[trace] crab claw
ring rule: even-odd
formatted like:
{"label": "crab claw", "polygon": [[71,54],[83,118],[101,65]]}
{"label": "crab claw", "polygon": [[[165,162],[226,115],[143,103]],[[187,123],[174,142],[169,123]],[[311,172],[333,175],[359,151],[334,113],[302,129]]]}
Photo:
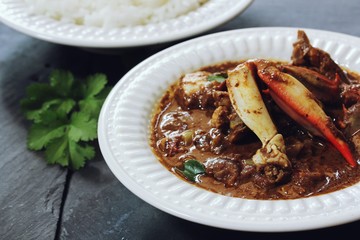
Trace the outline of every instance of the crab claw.
{"label": "crab claw", "polygon": [[281,66],[281,70],[293,76],[303,83],[305,87],[306,87],[321,101],[331,103],[338,101],[340,98],[340,86],[341,80],[337,72],[335,75],[335,80],[331,80],[319,73],[313,70],[303,67],[296,66],[290,65]]}
{"label": "crab claw", "polygon": [[349,80],[340,66],[338,66],[328,53],[318,48],[313,47],[310,43],[309,39],[304,31],[298,30],[298,37],[297,41],[293,45],[293,52],[291,57],[293,65],[298,65],[311,67],[317,69],[318,72],[324,75],[329,79],[335,79],[336,73],[343,83],[349,83]]}
{"label": "crab claw", "polygon": [[330,117],[328,117],[320,106],[315,97],[300,81],[288,74],[282,72],[277,68],[268,64],[267,61],[260,60],[255,63],[257,67],[257,72],[262,81],[264,81],[268,86],[272,97],[277,104],[281,108],[293,119],[308,130],[310,132],[315,135],[323,137],[329,141],[343,156],[352,167],[355,167],[357,164],[343,135],[334,125]]}
{"label": "crab claw", "polygon": [[[239,116],[242,120],[258,137],[262,143],[262,147],[255,154],[252,158],[252,160],[259,170],[269,165],[277,167],[275,171],[271,171],[271,178],[274,182],[278,182],[284,177],[284,170],[290,168],[291,164],[285,152],[285,146],[283,136],[277,132],[277,130],[271,119],[260,93],[253,75],[255,72],[254,66],[252,62],[246,62],[239,65],[234,69],[228,72],[228,78],[226,81],[230,99],[233,106]],[[265,170],[265,174],[269,177],[267,173]]]}

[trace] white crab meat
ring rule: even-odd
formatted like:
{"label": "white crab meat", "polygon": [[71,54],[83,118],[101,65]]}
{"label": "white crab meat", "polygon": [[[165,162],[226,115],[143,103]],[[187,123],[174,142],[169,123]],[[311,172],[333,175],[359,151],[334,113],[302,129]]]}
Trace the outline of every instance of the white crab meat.
{"label": "white crab meat", "polygon": [[209,72],[201,71],[197,71],[199,72],[190,73],[186,74],[180,81],[180,88],[182,88],[184,93],[186,96],[190,96],[198,91],[202,88],[206,88],[205,87],[212,83],[207,80],[210,74]]}
{"label": "white crab meat", "polygon": [[264,103],[253,75],[250,63],[239,64],[235,69],[228,72],[227,86],[231,102],[238,115],[242,120],[258,137],[262,143],[262,148],[259,149],[252,158],[253,161],[257,167],[262,167],[268,164],[272,164],[277,165],[283,168],[287,168],[291,165],[285,152],[285,146],[283,136],[277,132],[277,130],[272,120]]}

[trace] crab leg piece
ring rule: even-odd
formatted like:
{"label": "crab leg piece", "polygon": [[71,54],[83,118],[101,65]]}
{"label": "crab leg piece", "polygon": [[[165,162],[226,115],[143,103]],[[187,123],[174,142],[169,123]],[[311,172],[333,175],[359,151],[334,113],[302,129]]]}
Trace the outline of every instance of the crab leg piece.
{"label": "crab leg piece", "polygon": [[325,76],[330,79],[335,79],[335,75],[337,74],[343,83],[349,83],[349,80],[340,66],[338,66],[328,53],[318,48],[313,47],[310,43],[309,39],[304,31],[298,30],[298,40],[292,45],[294,46],[292,55],[291,57],[293,65],[314,67],[318,69],[319,72]]}
{"label": "crab leg piece", "polygon": [[281,66],[281,70],[293,76],[307,87],[320,101],[329,102],[329,103],[338,101],[340,98],[340,86],[341,80],[337,72],[335,75],[335,80],[331,80],[319,73],[313,70],[303,67],[289,65]]}
{"label": "crab leg piece", "polygon": [[313,134],[319,136],[321,136],[328,140],[343,156],[352,167],[355,167],[357,164],[343,135],[334,125],[330,118],[325,113],[318,103],[313,94],[300,82],[295,78],[288,74],[282,72],[277,68],[273,66],[269,66],[266,61],[257,61],[256,64],[259,77],[268,85],[270,94],[279,107],[283,109],[289,116]]}
{"label": "crab leg piece", "polygon": [[[253,74],[255,72],[254,65],[250,62],[246,62],[239,65],[234,69],[228,72],[227,86],[232,104],[237,113],[242,120],[258,137],[262,143],[262,148],[259,149],[252,158],[258,169],[270,164],[277,166],[283,169],[290,168],[291,165],[285,153],[285,146],[283,136],[277,132],[277,130],[271,119],[266,107],[263,101],[255,80]],[[280,177],[275,181],[281,181]]]}

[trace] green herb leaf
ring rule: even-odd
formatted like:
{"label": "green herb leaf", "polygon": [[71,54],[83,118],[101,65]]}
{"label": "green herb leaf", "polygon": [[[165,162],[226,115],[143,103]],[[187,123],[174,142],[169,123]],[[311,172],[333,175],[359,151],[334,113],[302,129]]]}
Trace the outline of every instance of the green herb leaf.
{"label": "green herb leaf", "polygon": [[101,108],[102,105],[111,89],[111,88],[105,86],[107,82],[107,77],[103,74],[97,74],[90,76],[86,79],[86,83],[81,86],[82,95],[83,99],[79,101],[79,104],[80,110],[89,114],[92,116],[98,116],[100,112]]}
{"label": "green herb leaf", "polygon": [[71,116],[69,127],[68,137],[72,140],[76,142],[80,140],[85,141],[93,140],[98,137],[97,136],[97,120],[91,117],[89,114],[81,112],[74,112]]}
{"label": "green herb leaf", "polygon": [[91,146],[88,144],[79,144],[74,141],[69,141],[69,150],[72,167],[72,168],[77,169],[78,169],[84,166],[85,165],[85,161],[94,158],[95,154],[95,150],[93,146]]}
{"label": "green herb leaf", "polygon": [[191,181],[196,182],[197,180],[198,175],[206,173],[205,172],[205,168],[203,164],[198,161],[194,159],[190,159],[192,160],[187,160],[184,164],[184,170],[181,170],[177,168],[175,170],[181,174],[186,178]]}
{"label": "green herb leaf", "polygon": [[102,106],[107,96],[111,89],[112,88],[106,87],[98,94],[98,95],[90,97],[88,97],[79,101],[79,106],[81,111],[88,113],[92,116],[98,116],[100,112]]}
{"label": "green herb leaf", "polygon": [[104,88],[107,83],[107,77],[103,74],[95,74],[88,77],[87,77],[85,82],[82,86],[82,91],[84,98],[93,97],[100,93]]}
{"label": "green herb leaf", "polygon": [[105,74],[96,74],[88,77],[83,81],[74,78],[73,74],[69,71],[55,70],[50,75],[49,83],[33,83],[27,89],[27,94],[25,98],[21,100],[21,106],[27,119],[33,122],[28,134],[27,145],[30,150],[44,150],[47,162],[51,164],[57,164],[70,167],[74,169],[78,169],[84,166],[86,161],[92,159],[95,155],[95,148],[87,142],[97,139],[97,121],[100,110],[107,95],[110,91],[110,87],[106,87],[107,81]]}
{"label": "green herb leaf", "polygon": [[48,126],[41,124],[36,124],[36,123],[31,126],[28,136],[28,148],[31,150],[40,150],[47,146],[52,140],[60,137],[64,136],[66,130],[64,125],[58,125]]}
{"label": "green herb leaf", "polygon": [[67,97],[71,97],[73,92],[72,93],[75,79],[73,75],[71,72],[62,70],[55,70],[51,73],[50,78],[50,85],[60,96]]}
{"label": "green herb leaf", "polygon": [[36,122],[36,123],[41,122],[41,115],[53,104],[55,104],[54,99],[57,98],[57,94],[49,84],[43,83],[34,83],[27,87],[26,94],[27,92],[27,97],[21,100],[21,106],[24,112],[27,119]]}
{"label": "green herb leaf", "polygon": [[69,141],[66,135],[63,136],[52,141],[48,144],[45,150],[45,158],[49,164],[59,164],[62,166],[69,166],[70,161],[69,156],[69,152],[68,145],[69,147],[68,141]]}
{"label": "green herb leaf", "polygon": [[227,77],[223,75],[211,75],[209,76],[208,76],[207,80],[210,81],[215,81],[221,83],[225,81]]}

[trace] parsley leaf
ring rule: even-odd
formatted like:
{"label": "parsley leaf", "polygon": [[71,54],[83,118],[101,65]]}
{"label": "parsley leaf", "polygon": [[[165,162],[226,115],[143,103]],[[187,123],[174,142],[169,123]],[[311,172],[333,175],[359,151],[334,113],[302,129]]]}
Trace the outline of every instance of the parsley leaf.
{"label": "parsley leaf", "polygon": [[68,71],[59,70],[55,70],[50,74],[49,83],[32,83],[27,89],[25,98],[20,102],[26,118],[32,122],[28,135],[27,141],[27,145],[30,150],[45,150],[45,160],[50,164],[59,164],[62,166],[68,166],[74,169],[78,169],[84,166],[86,161],[92,159],[95,155],[95,149],[92,145],[92,141],[97,138],[97,121],[100,110],[105,99],[111,88],[106,86],[107,82],[107,77],[103,74],[97,74],[89,76],[84,80],[75,79],[72,73]]}
{"label": "parsley leaf", "polygon": [[44,148],[51,141],[60,137],[64,136],[66,130],[64,125],[60,125],[56,126],[57,125],[47,126],[42,124],[36,123],[31,126],[28,136],[28,148],[31,150],[40,150]]}
{"label": "parsley leaf", "polygon": [[58,96],[66,97],[73,96],[72,88],[74,87],[74,82],[75,80],[73,75],[71,72],[62,70],[54,70],[50,75],[50,86],[60,95]]}
{"label": "parsley leaf", "polygon": [[107,82],[106,76],[103,74],[97,74],[90,76],[87,78],[85,83],[81,85],[81,94],[83,98],[83,99],[79,101],[79,106],[81,110],[88,113],[92,116],[98,116],[100,112],[102,104],[104,100],[108,94],[110,92],[111,88],[105,86]]}
{"label": "parsley leaf", "polygon": [[192,160],[187,160],[184,164],[184,169],[182,170],[175,168],[175,171],[179,173],[189,180],[193,182],[198,182],[198,176],[205,173],[205,167],[198,161],[194,159],[190,159]]}
{"label": "parsley leaf", "polygon": [[94,147],[88,144],[80,144],[72,140],[65,136],[57,139],[57,141],[52,141],[48,146],[45,151],[45,156],[48,162],[48,163],[52,164],[56,163],[62,166],[69,166],[69,162],[72,169],[78,169],[84,166],[86,160],[90,160],[95,156],[95,152]]}
{"label": "parsley leaf", "polygon": [[[74,169],[78,169],[84,166],[86,160],[92,159],[95,155],[95,151],[94,147],[88,144],[78,144],[74,141],[69,140],[69,147],[70,159],[72,159],[72,166]],[[76,160],[76,161],[73,160],[77,159]]]}
{"label": "parsley leaf", "polygon": [[71,140],[76,141],[76,142],[80,140],[85,141],[93,140],[98,137],[97,136],[97,120],[94,118],[90,118],[92,117],[88,114],[83,112],[74,112],[71,117],[71,120],[69,125],[69,129],[68,136]]}
{"label": "parsley leaf", "polygon": [[56,141],[49,141],[45,150],[45,157],[48,163],[53,164],[57,163],[61,165],[62,166],[68,166],[69,164],[69,154],[68,143],[68,139],[65,135],[61,137],[56,139]]}

